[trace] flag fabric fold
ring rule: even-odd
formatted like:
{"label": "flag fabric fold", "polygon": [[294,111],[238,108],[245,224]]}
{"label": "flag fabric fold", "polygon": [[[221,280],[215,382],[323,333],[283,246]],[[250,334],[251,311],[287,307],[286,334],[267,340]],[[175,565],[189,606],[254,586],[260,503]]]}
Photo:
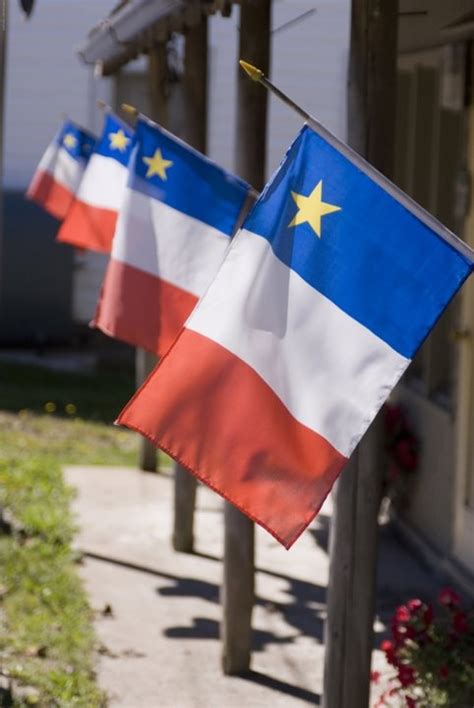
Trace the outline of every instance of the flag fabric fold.
{"label": "flag fabric fold", "polygon": [[113,242],[110,261],[107,268],[93,325],[109,335],[162,356],[174,340],[187,318],[215,275],[230,242],[249,192],[247,184],[219,167],[204,156],[142,116],[136,124],[136,144],[131,158],[129,179]]}
{"label": "flag fabric fold", "polygon": [[305,125],[233,241],[221,269],[166,356],[119,416],[118,422],[140,432],[269,531],[285,546],[289,548],[317,513],[342,468],[429,331],[472,269],[471,260],[418,218],[320,135]]}
{"label": "flag fabric fold", "polygon": [[57,235],[57,240],[79,248],[106,253],[110,252],[118,215],[124,198],[128,175],[128,165],[134,141],[134,131],[113,114],[107,111],[104,117],[104,124],[102,134],[96,144],[82,178],[75,197]]}
{"label": "flag fabric fold", "polygon": [[79,126],[71,120],[67,120],[58,132],[46,150],[41,159],[26,193],[26,197],[36,202],[57,219],[62,220],[66,215],[81,181],[85,169],[93,149],[96,139],[92,134]]}

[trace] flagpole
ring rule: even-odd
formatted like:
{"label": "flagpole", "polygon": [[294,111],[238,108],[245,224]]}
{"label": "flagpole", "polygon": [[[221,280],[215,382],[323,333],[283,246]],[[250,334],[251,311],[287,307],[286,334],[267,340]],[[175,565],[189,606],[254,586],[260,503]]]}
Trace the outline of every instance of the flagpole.
{"label": "flagpole", "polygon": [[405,207],[416,217],[474,264],[474,251],[464,242],[384,175],[348,145],[334,135],[317,120],[271,82],[261,70],[244,60],[240,60],[239,63],[241,67],[252,80],[262,85],[303,118],[307,124],[327,142],[342,154],[388,193]]}

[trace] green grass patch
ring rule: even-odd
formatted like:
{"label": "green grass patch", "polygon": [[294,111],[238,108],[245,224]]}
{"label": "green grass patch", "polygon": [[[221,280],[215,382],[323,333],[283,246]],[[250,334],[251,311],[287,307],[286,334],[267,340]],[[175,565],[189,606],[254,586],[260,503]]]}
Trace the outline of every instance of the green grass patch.
{"label": "green grass patch", "polygon": [[77,416],[83,419],[111,423],[135,390],[134,375],[131,368],[108,363],[100,365],[93,374],[83,373],[66,373],[37,366],[28,366],[3,362],[0,365],[0,389],[1,393],[0,408],[5,411],[17,412],[25,409],[40,414],[48,412],[60,417],[70,417]]}
{"label": "green grass patch", "polygon": [[75,528],[70,509],[72,492],[64,483],[60,466],[68,464],[136,465],[138,440],[132,432],[115,427],[111,423],[135,389],[131,373],[112,369],[100,370],[97,375],[66,374],[35,367],[0,364],[0,504],[14,520],[12,534],[0,534],[0,670],[13,678],[18,685],[36,688],[30,697],[15,698],[14,706],[28,705],[94,708],[104,705],[104,698],[96,684],[93,669],[94,634],[92,628],[92,614],[76,570],[74,554],[70,546]]}
{"label": "green grass patch", "polygon": [[97,687],[92,667],[92,655],[94,640],[91,623],[91,611],[74,567],[74,559],[70,544],[74,530],[68,507],[72,493],[64,485],[58,460],[46,457],[39,459],[0,459],[0,502],[14,516],[15,533],[0,536],[0,559],[2,590],[0,652],[2,670],[12,677],[19,685],[35,687],[39,692],[28,699],[16,699],[14,705],[27,705],[33,703],[46,706],[103,706],[103,697]]}

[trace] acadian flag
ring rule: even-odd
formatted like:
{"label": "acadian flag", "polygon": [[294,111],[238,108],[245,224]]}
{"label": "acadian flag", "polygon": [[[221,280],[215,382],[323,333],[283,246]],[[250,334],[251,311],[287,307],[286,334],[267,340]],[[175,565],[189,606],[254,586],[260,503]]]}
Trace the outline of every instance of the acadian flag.
{"label": "acadian flag", "polygon": [[62,220],[65,216],[72,202],[93,149],[96,139],[93,135],[79,126],[71,120],[67,120],[46,150],[36,170],[26,194],[27,198],[36,202],[57,219]]}
{"label": "acadian flag", "polygon": [[141,117],[136,124],[136,144],[130,165],[130,175],[95,318],[92,325],[111,336],[159,355],[164,354],[172,343],[189,315],[215,275],[227,249],[249,192],[249,186],[147,119]]}
{"label": "acadian flag", "polygon": [[272,534],[289,548],[317,513],[339,473],[418,348],[472,268],[472,254],[450,233],[451,243],[439,235],[447,230],[418,209],[418,216],[395,197],[395,187],[383,188],[350,154],[305,126],[233,241],[222,267],[167,355],[119,416],[118,422],[141,432]]}
{"label": "acadian flag", "polygon": [[128,166],[134,139],[134,131],[123,123],[119,118],[109,112],[105,114],[102,134],[95,146],[77,191],[76,196],[58,233],[57,240],[81,248],[106,253],[110,252],[119,210],[123,202],[128,176]]}

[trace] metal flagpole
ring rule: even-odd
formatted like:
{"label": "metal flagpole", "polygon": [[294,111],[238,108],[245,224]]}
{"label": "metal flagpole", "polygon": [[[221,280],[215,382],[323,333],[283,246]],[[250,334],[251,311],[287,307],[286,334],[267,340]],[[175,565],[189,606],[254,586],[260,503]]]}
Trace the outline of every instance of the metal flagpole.
{"label": "metal flagpole", "polygon": [[278,88],[264,75],[262,71],[247,62],[240,60],[240,65],[251,79],[261,84],[302,117],[311,128],[380,186],[395,199],[408,209],[412,214],[470,260],[474,263],[474,251],[464,242],[384,175],[348,145],[335,136],[318,121]]}

